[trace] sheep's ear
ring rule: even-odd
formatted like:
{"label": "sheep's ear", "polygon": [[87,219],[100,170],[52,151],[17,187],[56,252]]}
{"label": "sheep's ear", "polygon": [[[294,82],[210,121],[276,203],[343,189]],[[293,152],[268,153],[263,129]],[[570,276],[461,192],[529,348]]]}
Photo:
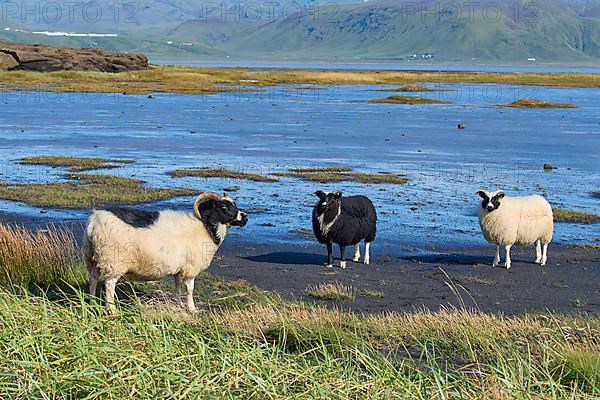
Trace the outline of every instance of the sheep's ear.
{"label": "sheep's ear", "polygon": [[499,191],[495,196],[497,199],[501,199],[505,197],[505,193],[503,191]]}
{"label": "sheep's ear", "polygon": [[485,192],[480,190],[481,191],[476,192],[476,195],[480,196],[482,199],[486,199],[487,197],[486,193]]}
{"label": "sheep's ear", "polygon": [[340,199],[342,196],[342,192],[340,191],[335,191],[331,193],[333,194],[336,199]]}
{"label": "sheep's ear", "polygon": [[325,192],[321,190],[317,190],[314,194],[315,195],[321,200],[323,201],[326,199],[326,195],[327,196]]}

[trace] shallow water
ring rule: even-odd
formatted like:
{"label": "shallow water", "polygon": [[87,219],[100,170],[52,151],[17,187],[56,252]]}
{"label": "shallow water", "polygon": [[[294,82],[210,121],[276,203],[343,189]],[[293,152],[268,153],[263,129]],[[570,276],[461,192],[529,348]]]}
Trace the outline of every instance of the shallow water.
{"label": "shallow water", "polygon": [[[152,98],[115,94],[54,94],[42,92],[2,92],[0,128],[1,181],[38,182],[59,179],[64,169],[16,164],[18,158],[36,155],[98,156],[137,159],[137,163],[117,170],[99,171],[144,179],[151,186],[176,186],[223,192],[224,187],[239,186],[240,190],[232,195],[241,207],[253,209],[249,226],[235,233],[238,237],[263,242],[307,243],[310,239],[310,215],[316,189],[341,189],[347,194],[367,193],[379,211],[378,254],[403,254],[435,249],[474,248],[483,244],[476,216],[477,189],[503,189],[510,195],[542,193],[556,206],[600,213],[600,199],[591,196],[591,191],[600,189],[600,91],[592,89],[572,89],[499,85],[444,85],[449,91],[420,94],[457,103],[452,105],[415,105],[369,104],[366,100],[400,93],[380,92],[381,86],[330,86],[289,92],[290,88],[266,88],[266,92],[207,95],[180,95],[158,94]],[[327,165],[348,165],[360,171],[391,171],[407,174],[409,185],[321,184],[284,177],[279,183],[261,183],[224,179],[172,178],[165,173],[175,168],[220,165],[237,170],[267,174],[296,166]],[[556,225],[555,240],[564,243],[586,243],[600,237],[599,225],[561,224]],[[523,97],[579,104],[580,109],[507,109],[494,106]],[[40,216],[39,209],[0,200],[0,211]],[[81,219],[88,214],[82,211],[51,210],[43,216],[49,219]],[[179,198],[145,207],[189,209],[191,198]],[[559,169],[546,173],[541,167],[548,161]],[[465,130],[457,130],[457,123],[467,124]]]}

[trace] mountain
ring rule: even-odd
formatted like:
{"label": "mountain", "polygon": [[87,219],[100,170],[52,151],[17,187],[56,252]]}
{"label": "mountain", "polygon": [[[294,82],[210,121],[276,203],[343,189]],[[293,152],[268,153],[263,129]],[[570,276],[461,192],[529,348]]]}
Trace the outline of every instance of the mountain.
{"label": "mountain", "polygon": [[[71,18],[55,18],[43,7],[53,2],[26,0],[22,3],[31,10],[38,6],[40,18],[13,11],[6,24],[9,31],[0,31],[0,40],[40,42],[56,45],[103,47],[113,50],[146,52],[152,59],[181,59],[198,60],[231,58],[241,60],[280,60],[284,58],[299,60],[395,60],[453,62],[497,62],[522,63],[534,58],[539,62],[592,63],[600,60],[600,0],[546,0],[542,2],[527,0],[497,0],[493,2],[457,2],[453,0],[423,0],[419,1],[391,0],[339,0],[331,1],[299,0],[278,3],[276,7],[267,2],[224,0],[209,2],[199,2],[191,0],[152,0],[133,6],[106,0],[78,4]],[[116,35],[111,37],[51,36],[33,31],[76,33],[106,33]],[[0,0],[3,11],[9,2]],[[101,10],[100,18],[93,10]]]}
{"label": "mountain", "polygon": [[[529,1],[496,1],[493,8],[487,2],[478,7],[457,9],[454,1],[423,1],[418,3],[397,0],[342,7],[334,14],[318,19],[311,15],[304,15],[294,18],[280,19],[264,24],[250,24],[195,20],[185,22],[175,29],[170,36],[204,44],[242,57],[259,55],[263,58],[286,57],[290,58],[401,59],[434,59],[448,61],[482,60],[486,61],[525,62],[529,58],[550,62],[591,61],[600,58],[600,2],[574,2],[550,0],[533,10]],[[415,3],[421,8],[415,9]]]}

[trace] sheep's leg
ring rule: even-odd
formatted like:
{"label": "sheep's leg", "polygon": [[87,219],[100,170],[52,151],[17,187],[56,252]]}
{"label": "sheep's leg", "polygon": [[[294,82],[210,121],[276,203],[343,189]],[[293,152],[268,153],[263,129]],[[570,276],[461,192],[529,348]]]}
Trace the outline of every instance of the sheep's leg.
{"label": "sheep's leg", "polygon": [[547,258],[547,251],[549,243],[545,243],[543,244],[542,255],[540,265],[543,266],[547,265],[546,264]]}
{"label": "sheep's leg", "polygon": [[499,265],[500,261],[500,245],[498,244],[496,244],[496,252],[494,260],[492,266],[496,267],[497,266]]}
{"label": "sheep's leg", "polygon": [[89,279],[89,293],[92,297],[96,295],[96,290],[99,277],[99,271],[100,273],[98,266],[95,264],[91,266],[90,267],[88,271]]}
{"label": "sheep's leg", "polygon": [[353,261],[355,262],[359,262],[360,260],[360,243],[358,243],[354,245],[354,256]]}
{"label": "sheep's leg", "polygon": [[511,250],[512,245],[507,245],[505,246],[506,256],[505,265],[506,269],[510,269],[511,267],[510,248]]}
{"label": "sheep's leg", "polygon": [[116,307],[114,301],[116,284],[119,278],[120,277],[113,277],[105,279],[105,297],[108,308],[111,314],[116,314]]}
{"label": "sheep's leg", "polygon": [[369,265],[370,261],[370,242],[365,242],[365,253],[364,257],[363,262],[365,265]]}
{"label": "sheep's leg", "polygon": [[535,263],[540,264],[542,260],[542,255],[541,242],[542,241],[538,240],[535,242],[536,250],[536,256]]}
{"label": "sheep's leg", "polygon": [[174,274],[175,284],[175,296],[177,304],[182,307],[183,303],[181,297],[182,278],[181,274],[176,274],[175,276]]}
{"label": "sheep's leg", "polygon": [[346,267],[346,263],[344,254],[345,252],[345,246],[341,246],[341,245],[339,246],[340,250],[340,268],[345,269]]}
{"label": "sheep's leg", "polygon": [[186,294],[187,297],[186,300],[187,307],[190,312],[194,313],[198,312],[195,306],[193,297],[194,285],[194,277],[190,277],[192,278],[185,278],[184,281],[184,285],[185,283],[187,293]]}
{"label": "sheep's leg", "polygon": [[326,267],[331,268],[333,267],[333,250],[332,243],[327,243],[327,249],[328,255]]}

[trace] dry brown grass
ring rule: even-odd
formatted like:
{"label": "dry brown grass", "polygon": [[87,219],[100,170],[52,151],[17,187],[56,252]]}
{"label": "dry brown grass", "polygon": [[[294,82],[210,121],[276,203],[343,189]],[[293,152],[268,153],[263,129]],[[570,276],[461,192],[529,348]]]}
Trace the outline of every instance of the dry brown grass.
{"label": "dry brown grass", "polygon": [[51,226],[46,229],[32,231],[20,226],[7,225],[0,222],[0,285],[12,285],[27,288],[33,285],[47,285],[64,281],[70,283],[81,282],[85,277],[85,273],[79,262],[79,254],[77,248],[77,243],[71,231],[67,229]]}
{"label": "dry brown grass", "polygon": [[355,301],[356,296],[354,288],[350,285],[345,285],[339,282],[333,282],[329,283],[324,283],[314,286],[310,286],[305,289],[305,294],[311,297],[321,300]]}
{"label": "dry brown grass", "polygon": [[147,70],[114,74],[108,73],[70,71],[41,73],[25,71],[0,71],[0,88],[5,90],[16,88],[38,88],[45,91],[64,92],[86,92],[143,94],[155,92],[193,94],[244,91],[248,87],[303,84],[320,85],[353,84],[367,84],[406,85],[415,82],[496,83],[522,85],[533,85],[571,87],[600,87],[600,76],[596,74],[564,73],[503,73],[408,71],[329,71],[285,69],[210,68],[200,67],[163,66],[154,66]]}

